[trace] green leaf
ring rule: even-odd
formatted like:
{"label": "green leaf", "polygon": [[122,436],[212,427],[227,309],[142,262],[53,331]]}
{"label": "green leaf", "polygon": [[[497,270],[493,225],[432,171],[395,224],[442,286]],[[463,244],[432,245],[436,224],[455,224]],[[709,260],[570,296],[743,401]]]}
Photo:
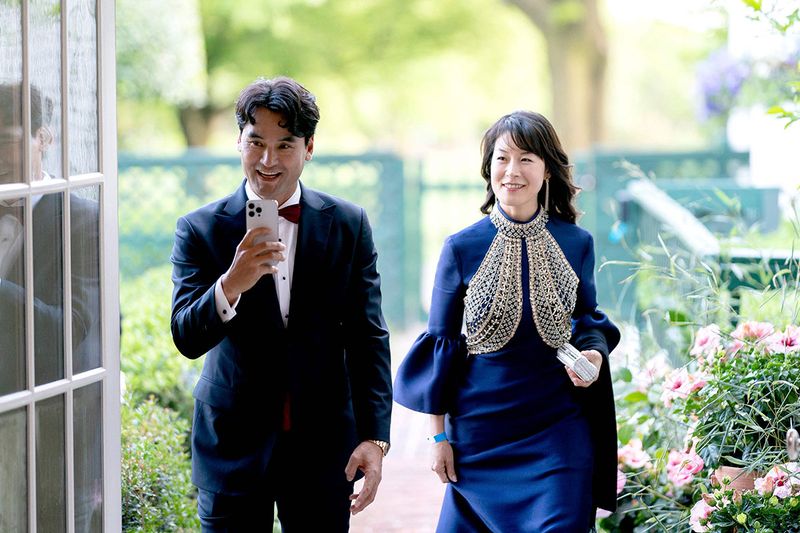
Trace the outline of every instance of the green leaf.
{"label": "green leaf", "polygon": [[633,377],[631,371],[627,367],[623,367],[616,370],[614,376],[614,381],[621,381],[626,383],[630,383]]}
{"label": "green leaf", "polygon": [[624,399],[625,402],[630,403],[647,402],[647,396],[644,392],[638,391],[634,391],[625,396]]}
{"label": "green leaf", "polygon": [[618,439],[623,445],[628,443],[633,436],[634,432],[634,427],[629,425],[624,425],[619,428],[617,436],[618,436]]}
{"label": "green leaf", "polygon": [[742,0],[743,3],[755,11],[760,12],[762,9],[762,1],[760,0]]}

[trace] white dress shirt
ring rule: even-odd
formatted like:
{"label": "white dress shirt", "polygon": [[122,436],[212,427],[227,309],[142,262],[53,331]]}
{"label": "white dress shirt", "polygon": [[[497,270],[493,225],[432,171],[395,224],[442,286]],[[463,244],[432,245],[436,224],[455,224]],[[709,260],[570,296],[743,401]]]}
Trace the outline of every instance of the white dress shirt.
{"label": "white dress shirt", "polygon": [[[284,326],[288,326],[290,302],[290,296],[298,231],[298,224],[292,223],[279,215],[278,220],[278,231],[279,239],[286,247],[284,254],[286,259],[277,264],[278,273],[272,276],[274,280],[277,295]],[[231,306],[224,295],[220,277],[215,286],[215,297],[217,312],[224,323],[230,320],[236,315],[235,309],[238,305],[239,299]],[[300,203],[301,190],[299,184],[289,199],[278,207],[278,209]],[[258,199],[259,197],[246,181],[245,189],[248,200]]]}

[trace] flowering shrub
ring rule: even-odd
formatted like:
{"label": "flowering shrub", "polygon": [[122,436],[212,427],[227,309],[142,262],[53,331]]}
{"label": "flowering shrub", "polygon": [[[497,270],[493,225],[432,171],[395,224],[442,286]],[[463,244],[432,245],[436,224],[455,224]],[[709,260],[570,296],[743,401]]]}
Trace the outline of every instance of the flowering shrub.
{"label": "flowering shrub", "polygon": [[692,508],[689,521],[693,532],[750,531],[761,533],[779,533],[800,531],[800,472],[797,463],[787,463],[773,468],[763,477],[756,479],[756,490],[738,492],[727,487],[724,480],[722,488],[703,494]]}
{"label": "flowering shrub", "polygon": [[[689,531],[782,533],[800,531],[800,472],[796,463],[786,463],[785,436],[793,417],[800,420],[800,328],[789,326],[780,332],[771,324],[763,322],[743,322],[727,334],[717,324],[702,328],[696,333],[687,365],[674,369],[667,365],[665,354],[659,354],[643,364],[628,360],[614,374],[617,397],[619,448],[618,511],[599,515],[598,530],[613,533],[655,531]],[[753,490],[735,491],[728,478],[717,480],[713,470],[721,463],[737,464],[760,473]]]}

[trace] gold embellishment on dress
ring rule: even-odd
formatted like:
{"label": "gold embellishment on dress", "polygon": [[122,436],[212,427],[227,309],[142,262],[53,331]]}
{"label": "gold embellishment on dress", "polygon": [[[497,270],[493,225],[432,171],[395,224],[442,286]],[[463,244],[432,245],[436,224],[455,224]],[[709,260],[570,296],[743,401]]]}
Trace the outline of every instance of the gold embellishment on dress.
{"label": "gold embellishment on dress", "polygon": [[513,336],[521,320],[523,299],[522,288],[522,240],[526,242],[529,270],[529,292],[534,323],[541,337],[549,346],[556,348],[569,341],[571,334],[571,316],[575,306],[579,278],[572,269],[557,242],[546,228],[548,217],[544,209],[530,222],[523,224],[510,221],[495,208],[490,215],[490,219],[497,229],[497,233],[477,271],[469,283],[464,301],[467,330],[467,348],[470,355],[493,352],[505,346]]}

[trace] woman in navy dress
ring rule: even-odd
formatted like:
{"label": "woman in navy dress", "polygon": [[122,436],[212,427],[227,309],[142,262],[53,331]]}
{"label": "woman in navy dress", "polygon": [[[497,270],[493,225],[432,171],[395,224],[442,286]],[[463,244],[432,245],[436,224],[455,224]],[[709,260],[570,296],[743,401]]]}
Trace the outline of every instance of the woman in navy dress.
{"label": "woman in navy dress", "polygon": [[[597,307],[594,274],[593,237],[575,224],[577,213],[573,203],[577,189],[572,181],[569,161],[550,122],[540,114],[517,111],[498,120],[483,137],[481,174],[487,185],[487,196],[481,211],[489,216],[446,239],[438,264],[427,331],[418,337],[399,369],[395,383],[395,400],[408,408],[431,415],[432,469],[447,486],[437,532],[557,533],[585,533],[593,528],[596,507],[612,510],[616,507],[616,427],[608,355],[620,339],[618,330]],[[597,377],[586,382],[556,359],[556,349],[569,341],[600,371]]]}

